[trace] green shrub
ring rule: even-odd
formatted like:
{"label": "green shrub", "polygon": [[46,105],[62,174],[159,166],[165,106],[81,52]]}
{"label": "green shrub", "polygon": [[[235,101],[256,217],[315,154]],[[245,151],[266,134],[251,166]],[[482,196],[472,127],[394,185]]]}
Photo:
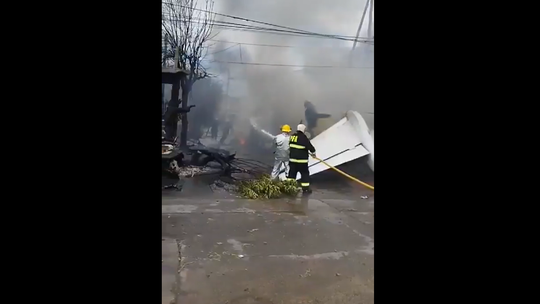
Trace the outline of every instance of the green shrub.
{"label": "green shrub", "polygon": [[241,196],[245,198],[254,199],[263,199],[278,198],[286,195],[289,196],[295,196],[299,191],[296,180],[289,180],[283,181],[275,180],[271,180],[269,175],[264,175],[258,179],[240,182],[238,186],[238,191]]}

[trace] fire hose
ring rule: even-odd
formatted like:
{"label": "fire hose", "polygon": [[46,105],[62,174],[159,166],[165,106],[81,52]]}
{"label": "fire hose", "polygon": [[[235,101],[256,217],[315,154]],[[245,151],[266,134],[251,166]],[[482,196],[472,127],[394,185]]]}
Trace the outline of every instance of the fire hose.
{"label": "fire hose", "polygon": [[[366,183],[361,181],[354,177],[342,171],[327,163],[321,159],[316,157],[311,154],[312,157],[317,160],[324,164],[330,168],[345,176],[361,185],[362,185],[374,191],[374,187]],[[267,136],[271,137],[272,138],[275,136],[273,135],[267,131],[260,128],[258,126],[254,121],[253,119],[250,119],[250,122],[253,127],[261,132]]]}
{"label": "fire hose", "polygon": [[319,161],[327,166],[331,169],[332,169],[354,181],[374,191],[374,187],[366,183],[361,181],[350,175],[346,173],[327,163],[321,159],[315,156],[311,155],[313,158]]}

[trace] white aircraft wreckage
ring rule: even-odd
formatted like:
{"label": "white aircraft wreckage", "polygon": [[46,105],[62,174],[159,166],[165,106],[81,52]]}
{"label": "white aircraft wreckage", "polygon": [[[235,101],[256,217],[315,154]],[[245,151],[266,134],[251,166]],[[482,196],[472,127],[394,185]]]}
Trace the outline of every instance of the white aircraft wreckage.
{"label": "white aircraft wreckage", "polygon": [[[311,141],[316,150],[316,155],[319,160],[310,157],[308,165],[309,167],[310,175],[314,175],[323,171],[331,169],[326,165],[321,160],[330,165],[335,167],[366,156],[367,163],[370,169],[374,172],[374,130],[370,130],[362,116],[356,111],[348,111],[342,119],[315,137]],[[279,177],[285,179],[285,172],[282,172]],[[300,173],[296,178],[300,179]]]}

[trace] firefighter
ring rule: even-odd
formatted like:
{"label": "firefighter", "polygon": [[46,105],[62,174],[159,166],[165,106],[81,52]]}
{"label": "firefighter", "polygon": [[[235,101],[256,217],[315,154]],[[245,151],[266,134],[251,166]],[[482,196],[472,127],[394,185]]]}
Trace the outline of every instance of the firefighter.
{"label": "firefighter", "polygon": [[297,132],[290,136],[289,146],[290,150],[289,155],[289,169],[288,180],[296,180],[297,173],[300,172],[301,176],[300,183],[304,193],[311,193],[310,184],[310,180],[308,164],[309,154],[310,152],[315,157],[315,149],[305,134],[306,126],[300,123],[297,127]]}
{"label": "firefighter", "polygon": [[271,175],[271,179],[277,179],[283,167],[286,176],[289,169],[289,142],[291,129],[289,125],[284,125],[280,128],[282,133],[278,135],[273,137],[275,147],[274,158],[275,158],[274,165]]}

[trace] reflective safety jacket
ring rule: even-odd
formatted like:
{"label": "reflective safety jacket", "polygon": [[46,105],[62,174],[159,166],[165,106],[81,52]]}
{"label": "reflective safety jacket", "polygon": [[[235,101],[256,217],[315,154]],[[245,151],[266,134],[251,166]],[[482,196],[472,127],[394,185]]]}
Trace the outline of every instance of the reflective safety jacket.
{"label": "reflective safety jacket", "polygon": [[301,131],[297,131],[297,132],[290,136],[289,145],[290,151],[289,155],[290,157],[289,161],[292,163],[308,163],[309,156],[308,151],[315,154],[315,149],[305,134]]}

